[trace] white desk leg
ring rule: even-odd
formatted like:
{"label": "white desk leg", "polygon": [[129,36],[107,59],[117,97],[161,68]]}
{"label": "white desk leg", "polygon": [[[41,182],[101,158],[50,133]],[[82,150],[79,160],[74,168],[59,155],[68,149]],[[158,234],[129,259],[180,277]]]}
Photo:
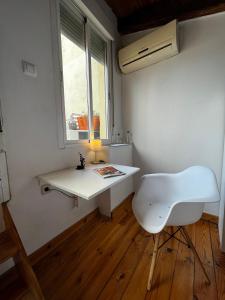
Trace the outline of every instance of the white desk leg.
{"label": "white desk leg", "polygon": [[111,218],[111,200],[110,189],[107,190],[98,196],[98,204],[99,210],[101,214],[102,215]]}

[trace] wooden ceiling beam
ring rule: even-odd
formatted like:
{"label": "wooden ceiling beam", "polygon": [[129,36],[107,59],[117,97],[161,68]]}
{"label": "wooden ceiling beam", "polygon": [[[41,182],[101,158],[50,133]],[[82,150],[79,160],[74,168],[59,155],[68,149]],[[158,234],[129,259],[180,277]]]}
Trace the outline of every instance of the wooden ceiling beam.
{"label": "wooden ceiling beam", "polygon": [[118,31],[122,34],[127,34],[156,27],[161,26],[165,24],[174,19],[178,19],[180,21],[191,19],[199,17],[213,14],[225,11],[225,2],[209,6],[205,8],[195,9],[189,10],[191,11],[179,9],[175,12],[172,8],[167,7],[163,10],[161,14],[156,10],[152,10],[144,9],[137,12],[127,17],[118,18]]}

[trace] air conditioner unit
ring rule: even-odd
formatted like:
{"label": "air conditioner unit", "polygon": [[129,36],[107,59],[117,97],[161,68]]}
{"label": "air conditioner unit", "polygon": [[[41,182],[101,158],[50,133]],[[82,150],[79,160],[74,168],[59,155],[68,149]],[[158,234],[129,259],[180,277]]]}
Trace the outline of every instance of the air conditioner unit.
{"label": "air conditioner unit", "polygon": [[138,40],[123,48],[119,50],[119,64],[121,71],[125,74],[135,71],[156,63],[160,61],[168,58],[175,55],[179,52],[178,48],[177,29],[177,22],[178,21],[174,20],[169,23],[163,26],[159,29],[154,30],[154,31]]}

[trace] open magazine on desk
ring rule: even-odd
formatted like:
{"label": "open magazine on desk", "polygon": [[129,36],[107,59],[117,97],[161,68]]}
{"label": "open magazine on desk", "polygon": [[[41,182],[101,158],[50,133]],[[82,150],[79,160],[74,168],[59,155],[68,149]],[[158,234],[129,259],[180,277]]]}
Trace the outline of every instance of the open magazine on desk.
{"label": "open magazine on desk", "polygon": [[98,168],[94,170],[98,175],[105,179],[107,178],[119,176],[125,175],[127,173],[122,172],[114,167],[112,166],[105,166],[107,167]]}

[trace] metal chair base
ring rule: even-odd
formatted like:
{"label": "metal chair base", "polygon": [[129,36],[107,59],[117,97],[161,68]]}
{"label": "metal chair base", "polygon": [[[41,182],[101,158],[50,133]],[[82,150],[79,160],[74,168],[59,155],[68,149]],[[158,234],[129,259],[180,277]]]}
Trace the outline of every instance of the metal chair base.
{"label": "metal chair base", "polygon": [[[191,239],[188,234],[184,226],[178,226],[177,230],[173,233],[171,234],[164,230],[162,231],[169,235],[169,238],[160,245],[159,244],[160,233],[156,234],[156,238],[155,239],[153,235],[154,243],[154,245],[153,254],[151,262],[150,269],[147,286],[147,290],[149,291],[151,290],[153,275],[155,267],[158,251],[161,247],[165,245],[170,239],[174,238],[185,245],[192,250],[193,253],[198,261],[207,280],[208,284],[210,284],[211,283],[209,277],[199,256],[193,244]],[[178,232],[182,232],[181,233],[184,238],[186,242],[185,242],[181,240],[175,236]]]}

